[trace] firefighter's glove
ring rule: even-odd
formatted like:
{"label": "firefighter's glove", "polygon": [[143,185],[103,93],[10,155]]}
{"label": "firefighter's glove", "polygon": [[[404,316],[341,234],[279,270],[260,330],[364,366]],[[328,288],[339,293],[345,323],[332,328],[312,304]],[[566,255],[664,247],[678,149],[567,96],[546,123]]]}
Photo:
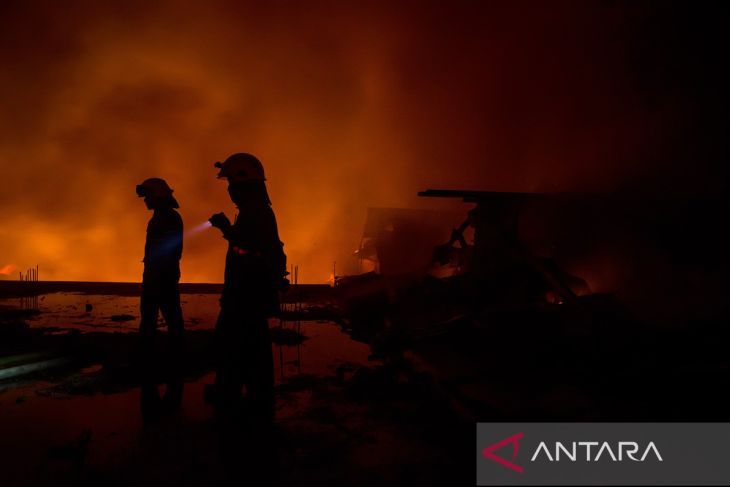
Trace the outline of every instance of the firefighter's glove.
{"label": "firefighter's glove", "polygon": [[208,221],[210,222],[212,226],[221,230],[225,233],[231,226],[231,223],[227,216],[222,212],[214,214],[210,217]]}

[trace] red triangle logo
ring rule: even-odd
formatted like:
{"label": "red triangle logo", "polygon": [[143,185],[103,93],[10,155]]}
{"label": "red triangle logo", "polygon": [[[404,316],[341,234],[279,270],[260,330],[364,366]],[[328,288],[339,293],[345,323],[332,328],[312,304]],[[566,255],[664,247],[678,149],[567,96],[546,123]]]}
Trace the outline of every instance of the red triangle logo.
{"label": "red triangle logo", "polygon": [[[514,463],[515,460],[518,453],[518,441],[524,436],[522,432],[516,434],[498,442],[482,450],[482,455],[486,458],[496,462],[504,466],[521,474],[524,473],[524,468]],[[494,454],[495,451],[511,443],[513,446],[512,462],[507,460]]]}

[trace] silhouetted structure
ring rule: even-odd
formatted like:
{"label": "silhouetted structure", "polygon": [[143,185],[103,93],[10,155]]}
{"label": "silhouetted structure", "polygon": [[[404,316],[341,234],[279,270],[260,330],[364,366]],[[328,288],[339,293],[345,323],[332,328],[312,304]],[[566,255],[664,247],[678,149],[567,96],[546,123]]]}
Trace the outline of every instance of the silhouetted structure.
{"label": "silhouetted structure", "polygon": [[29,294],[20,296],[20,308],[23,309],[39,310],[38,292],[37,288],[38,288],[39,265],[36,265],[36,267],[27,269],[25,273],[19,271],[19,281],[26,283],[25,286],[29,286]]}
{"label": "silhouetted structure", "polygon": [[19,280],[29,282],[39,282],[39,265],[37,264],[35,268],[30,268],[26,270],[25,274],[19,271]]}
{"label": "silhouetted structure", "polygon": [[[548,291],[558,296],[561,301],[576,302],[577,298],[572,286],[585,287],[585,282],[558,269],[552,260],[535,256],[520,241],[518,227],[520,212],[525,202],[544,200],[550,196],[544,194],[454,190],[428,190],[417,194],[423,197],[458,198],[469,203],[476,203],[476,207],[470,210],[466,219],[453,233],[449,241],[435,249],[434,258],[442,264],[454,259],[454,244],[459,243],[456,259],[460,264],[465,264],[466,270],[474,281],[476,294],[475,301],[484,304],[492,303],[518,307],[543,300]],[[474,229],[473,245],[468,244],[463,235],[468,226]]]}
{"label": "silhouetted structure", "polygon": [[457,212],[439,211],[420,209],[386,208],[368,208],[366,220],[359,248],[355,253],[361,273],[374,271],[382,275],[395,275],[416,272],[425,272],[429,266],[429,261],[434,246],[443,241],[448,235],[447,228],[457,216]]}

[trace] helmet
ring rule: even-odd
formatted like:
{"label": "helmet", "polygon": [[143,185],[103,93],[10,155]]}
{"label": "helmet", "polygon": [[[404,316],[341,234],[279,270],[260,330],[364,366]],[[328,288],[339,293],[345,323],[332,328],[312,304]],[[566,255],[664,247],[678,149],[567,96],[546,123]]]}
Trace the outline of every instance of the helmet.
{"label": "helmet", "polygon": [[169,186],[166,181],[160,178],[149,178],[142,183],[136,186],[136,192],[139,197],[161,198],[172,197],[173,190]]}
{"label": "helmet", "polygon": [[254,181],[265,181],[264,170],[262,165],[258,158],[248,153],[237,153],[230,156],[223,162],[217,162],[213,165],[219,169],[218,178],[227,178],[229,182]]}

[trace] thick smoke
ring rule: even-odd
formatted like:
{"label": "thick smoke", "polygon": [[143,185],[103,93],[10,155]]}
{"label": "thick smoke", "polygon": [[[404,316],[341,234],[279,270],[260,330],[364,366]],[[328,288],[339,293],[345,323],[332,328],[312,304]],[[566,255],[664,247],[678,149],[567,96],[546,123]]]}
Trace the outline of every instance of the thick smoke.
{"label": "thick smoke", "polygon": [[[613,190],[643,180],[662,166],[690,108],[671,91],[655,94],[643,64],[653,62],[664,31],[645,33],[644,25],[663,25],[647,7],[605,2],[546,3],[438,2],[138,2],[10,2],[0,5],[0,88],[3,100],[0,116],[0,268],[41,266],[42,279],[138,281],[147,213],[133,187],[147,177],[165,177],[174,189],[189,229],[219,210],[234,213],[223,182],[216,180],[212,163],[240,150],[256,154],[263,161],[288,260],[300,265],[302,278],[312,283],[326,280],[334,260],[342,271],[351,271],[367,206],[410,207],[444,204],[419,200],[414,193],[429,187],[532,191]],[[184,243],[183,281],[221,282],[225,242],[210,229]],[[661,76],[663,64],[649,72]]]}

